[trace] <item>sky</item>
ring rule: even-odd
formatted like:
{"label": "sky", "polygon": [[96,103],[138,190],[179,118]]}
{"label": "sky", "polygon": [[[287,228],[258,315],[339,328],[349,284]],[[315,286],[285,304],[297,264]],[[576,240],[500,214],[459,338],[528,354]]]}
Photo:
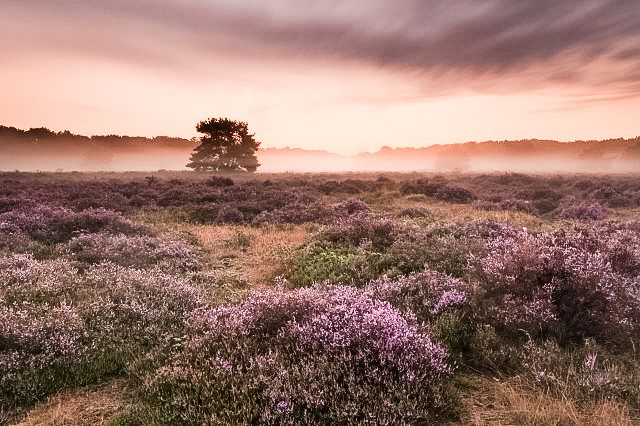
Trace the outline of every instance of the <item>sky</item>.
{"label": "sky", "polygon": [[195,123],[209,117],[223,116],[248,122],[263,147],[294,147],[325,150],[346,154],[376,150],[382,146],[401,147],[472,141],[536,138],[566,140],[640,136],[640,2],[636,0],[104,0],[0,0],[0,124],[25,128],[41,126],[83,134],[107,134],[196,136]]}

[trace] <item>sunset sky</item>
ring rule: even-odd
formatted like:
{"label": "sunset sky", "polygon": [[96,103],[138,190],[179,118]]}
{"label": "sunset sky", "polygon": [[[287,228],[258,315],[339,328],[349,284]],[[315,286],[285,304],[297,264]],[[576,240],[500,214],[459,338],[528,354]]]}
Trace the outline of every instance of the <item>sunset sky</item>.
{"label": "sunset sky", "polygon": [[0,124],[26,128],[40,126],[86,134],[107,134],[195,136],[195,123],[210,116],[225,116],[246,121],[265,147],[298,147],[348,153],[376,150],[382,146],[418,146],[474,140],[540,138],[564,140],[640,136],[640,0],[587,0],[189,0],[0,0]]}

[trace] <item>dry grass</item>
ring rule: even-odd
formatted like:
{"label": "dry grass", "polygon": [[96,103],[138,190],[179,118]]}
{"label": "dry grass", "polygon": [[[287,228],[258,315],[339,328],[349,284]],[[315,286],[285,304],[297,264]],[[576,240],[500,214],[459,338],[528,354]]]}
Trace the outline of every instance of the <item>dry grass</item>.
{"label": "dry grass", "polygon": [[63,392],[53,396],[35,406],[17,426],[63,426],[80,425],[106,425],[120,412],[126,409],[130,402],[125,382],[121,380],[116,380],[104,385],[82,388]]}
{"label": "dry grass", "polygon": [[267,226],[263,227],[207,225],[205,226],[193,226],[190,232],[196,236],[209,254],[209,268],[224,270],[227,274],[232,273],[252,287],[270,285],[273,277],[283,270],[284,255],[289,251],[303,244],[308,230],[305,226]]}
{"label": "dry grass", "polygon": [[573,426],[583,425],[596,426],[622,426],[634,424],[629,415],[629,410],[625,405],[608,401],[581,406],[570,400],[556,398],[535,388],[518,377],[501,382],[485,378],[474,378],[469,392],[463,396],[464,413],[461,424],[470,425],[525,425],[536,426],[540,425]]}

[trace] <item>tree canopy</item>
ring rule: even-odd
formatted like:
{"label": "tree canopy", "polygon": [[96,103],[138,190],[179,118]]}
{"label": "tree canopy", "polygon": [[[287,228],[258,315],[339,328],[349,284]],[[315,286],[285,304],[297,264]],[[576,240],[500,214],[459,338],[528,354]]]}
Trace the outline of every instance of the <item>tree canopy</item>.
{"label": "tree canopy", "polygon": [[260,142],[256,141],[253,134],[249,133],[247,123],[223,118],[211,118],[196,124],[197,131],[204,134],[200,139],[200,143],[193,152],[187,167],[192,168],[197,171],[221,171],[244,170],[254,173],[259,165],[255,152],[259,149]]}

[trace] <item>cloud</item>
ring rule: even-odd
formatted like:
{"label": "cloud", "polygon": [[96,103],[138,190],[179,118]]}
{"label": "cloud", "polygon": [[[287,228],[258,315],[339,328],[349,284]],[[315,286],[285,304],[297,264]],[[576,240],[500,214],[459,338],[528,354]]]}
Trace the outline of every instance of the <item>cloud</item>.
{"label": "cloud", "polygon": [[47,0],[5,0],[1,47],[26,52],[44,48],[92,55],[159,68],[195,69],[224,61],[243,59],[257,66],[264,62],[285,64],[291,62],[370,66],[411,78],[422,85],[425,93],[438,94],[459,90],[511,91],[557,85],[574,86],[586,92],[617,92],[640,83],[640,3],[635,0],[393,0],[139,0],[134,2],[122,0],[59,0],[53,3]]}

